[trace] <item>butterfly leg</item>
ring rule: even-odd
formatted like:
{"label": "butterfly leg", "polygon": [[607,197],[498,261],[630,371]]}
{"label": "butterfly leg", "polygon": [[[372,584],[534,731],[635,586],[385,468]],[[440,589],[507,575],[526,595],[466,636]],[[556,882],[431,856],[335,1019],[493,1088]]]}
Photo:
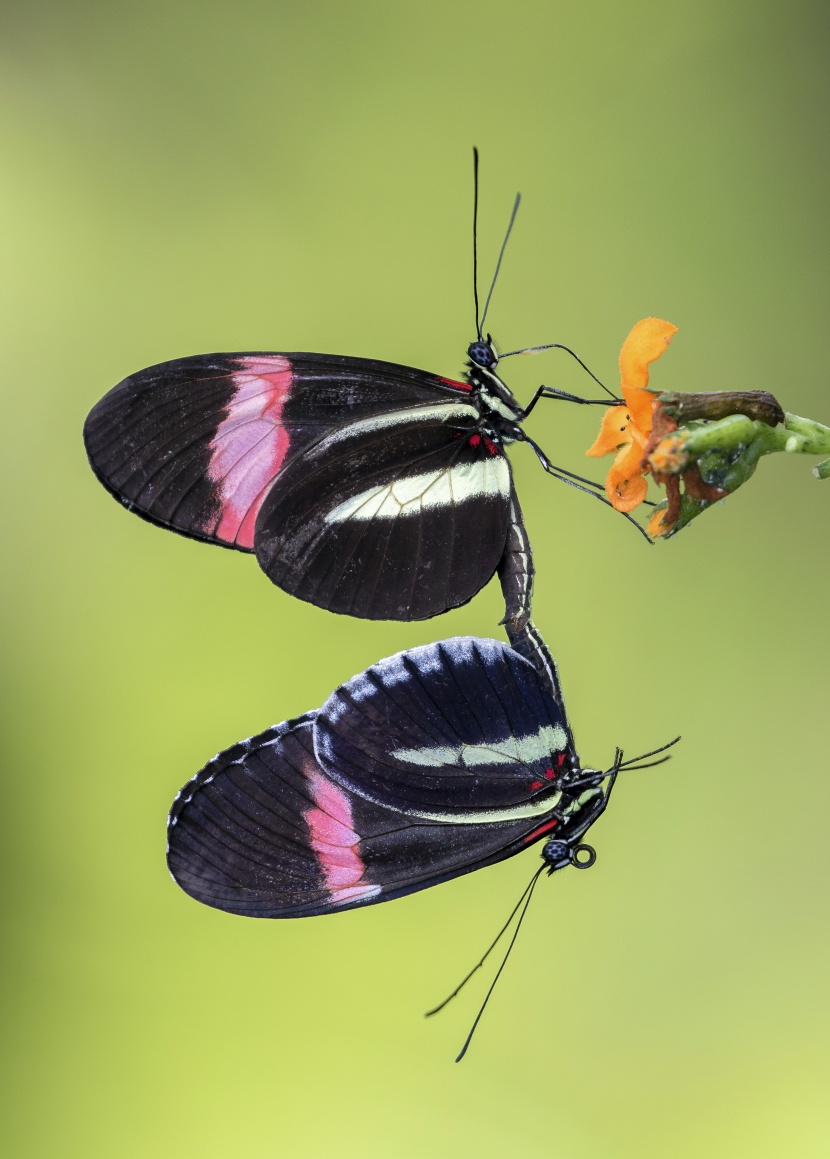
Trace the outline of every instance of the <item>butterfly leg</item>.
{"label": "butterfly leg", "polygon": [[589,813],[581,822],[577,831],[572,834],[572,841],[582,836],[606,810],[609,802],[611,793],[616,782],[619,772],[619,767],[615,765],[609,773],[604,791],[599,795]]}
{"label": "butterfly leg", "polygon": [[624,404],[624,400],[618,399],[613,395],[609,398],[591,399],[585,398],[560,389],[541,385],[537,390],[522,415],[522,421],[527,418],[540,399],[545,398],[556,399],[584,405],[599,405],[608,406]]}
{"label": "butterfly leg", "polygon": [[[555,478],[597,499],[608,506],[613,507],[607,497],[598,490],[590,490],[580,482],[576,482],[575,477],[571,477],[571,473],[553,465],[539,445],[531,438],[523,432],[521,439],[531,446],[546,472]],[[618,512],[627,519],[650,544],[654,542],[643,527],[627,512]],[[591,483],[592,488],[598,485]]]}

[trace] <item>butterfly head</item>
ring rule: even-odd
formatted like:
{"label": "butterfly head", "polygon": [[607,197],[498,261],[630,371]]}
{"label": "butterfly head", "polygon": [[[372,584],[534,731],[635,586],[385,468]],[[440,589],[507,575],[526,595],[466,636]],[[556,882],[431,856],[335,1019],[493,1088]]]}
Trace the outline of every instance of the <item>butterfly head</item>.
{"label": "butterfly head", "polygon": [[491,336],[488,334],[486,339],[480,338],[468,346],[467,355],[473,364],[488,370],[492,370],[498,362],[498,356],[493,346]]}
{"label": "butterfly head", "polygon": [[548,873],[552,873],[569,865],[581,869],[589,868],[596,862],[596,853],[592,846],[584,844],[572,844],[568,841],[557,838],[546,841],[542,851],[542,857],[548,868]]}

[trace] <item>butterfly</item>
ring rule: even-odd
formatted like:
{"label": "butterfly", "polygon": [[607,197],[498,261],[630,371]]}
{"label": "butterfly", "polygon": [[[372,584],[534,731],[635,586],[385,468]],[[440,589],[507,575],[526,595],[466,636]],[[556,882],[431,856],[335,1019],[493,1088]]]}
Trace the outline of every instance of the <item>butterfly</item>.
{"label": "butterfly", "polygon": [[277,725],[216,755],[178,793],[168,819],[168,866],[175,881],[193,898],[210,906],[244,916],[275,918],[317,915],[391,900],[508,858],[544,839],[543,860],[550,870],[593,863],[594,853],[581,839],[606,808],[618,773],[644,759],[624,762],[620,751],[606,772],[581,766],[564,708],[556,672],[539,637],[537,665],[500,641],[461,636],[407,650],[377,663],[337,688],[319,709]]}
{"label": "butterfly", "polygon": [[510,635],[523,652],[494,640],[466,637],[449,639],[403,652],[381,661],[337,688],[320,709],[277,725],[216,755],[177,795],[168,818],[168,867],[175,881],[194,899],[233,914],[264,918],[302,917],[336,912],[398,898],[506,859],[542,841],[542,862],[491,947],[453,993],[429,1014],[442,1010],[483,963],[519,913],[509,946],[456,1061],[463,1057],[511,951],[541,873],[592,866],[597,854],[582,838],[604,812],[620,771],[660,764],[668,757],[647,761],[677,741],[626,762],[619,748],[608,771],[581,767],[564,707],[556,667],[538,631],[529,623]]}
{"label": "butterfly", "polygon": [[[254,554],[262,570],[279,588],[324,609],[369,619],[414,620],[428,618],[468,602],[503,565],[508,544],[521,539],[528,559],[530,551],[506,451],[511,443],[528,442],[548,472],[606,501],[600,486],[555,466],[521,426],[540,398],[561,398],[598,405],[618,404],[619,399],[582,399],[552,387],[540,386],[527,406],[522,406],[497,372],[499,354],[482,327],[519,203],[517,196],[483,314],[480,320],[475,265],[476,339],[468,346],[466,372],[459,380],[388,362],[330,354],[254,352],[198,355],[161,363],[127,377],[96,404],[85,421],[84,438],[90,464],[101,482],[125,507],[150,521],[187,536]],[[529,580],[515,598],[529,603]]]}

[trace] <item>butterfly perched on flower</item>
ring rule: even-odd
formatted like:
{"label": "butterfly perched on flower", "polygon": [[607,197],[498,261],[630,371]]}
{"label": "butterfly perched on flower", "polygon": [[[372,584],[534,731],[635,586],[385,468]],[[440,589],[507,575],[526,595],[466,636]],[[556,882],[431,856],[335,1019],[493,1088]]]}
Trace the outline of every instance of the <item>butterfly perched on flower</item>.
{"label": "butterfly perched on flower", "polygon": [[[587,400],[542,385],[524,408],[496,371],[500,356],[484,328],[492,287],[480,319],[476,292],[476,338],[468,347],[465,377],[456,380],[403,365],[341,355],[261,352],[199,355],[162,363],[127,377],[96,404],[85,422],[84,437],[90,464],[101,482],[124,506],[150,521],[190,537],[255,554],[263,571],[280,588],[325,609],[365,618],[407,620],[428,618],[470,601],[500,567],[509,538],[526,538],[505,447],[516,442],[529,442],[548,472],[605,500],[600,487],[553,466],[521,426],[541,397],[609,405],[609,399]],[[519,202],[517,198],[496,270],[496,276]]]}

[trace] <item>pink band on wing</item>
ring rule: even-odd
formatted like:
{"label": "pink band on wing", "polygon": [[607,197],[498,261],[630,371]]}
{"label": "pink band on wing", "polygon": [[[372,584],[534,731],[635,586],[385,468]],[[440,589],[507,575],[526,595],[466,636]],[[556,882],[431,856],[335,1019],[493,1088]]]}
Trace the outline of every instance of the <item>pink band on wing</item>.
{"label": "pink band on wing", "polygon": [[347,795],[318,771],[312,770],[308,775],[312,795],[317,806],[304,813],[310,834],[310,844],[316,855],[333,903],[379,894],[380,886],[362,881],[365,867],[358,851],[359,836],[352,827],[353,822],[351,804]]}
{"label": "pink band on wing", "polygon": [[289,445],[289,435],[282,425],[282,411],[293,384],[290,361],[277,355],[239,359],[240,370],[233,374],[234,394],[226,409],[226,417],[220,424],[210,445],[211,455],[208,474],[219,486],[221,511],[217,522],[211,530],[217,538],[244,548],[253,548],[254,526],[259,509],[272,481],[280,469]]}

